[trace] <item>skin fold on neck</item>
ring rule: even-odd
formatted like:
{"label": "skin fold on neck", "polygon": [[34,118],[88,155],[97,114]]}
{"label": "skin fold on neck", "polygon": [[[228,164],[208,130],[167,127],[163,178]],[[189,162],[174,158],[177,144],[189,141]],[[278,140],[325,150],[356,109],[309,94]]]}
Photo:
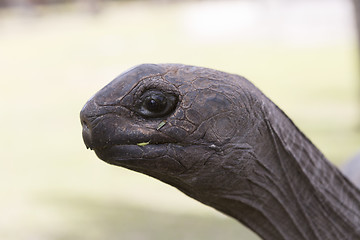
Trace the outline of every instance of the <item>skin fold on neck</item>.
{"label": "skin fold on neck", "polygon": [[[261,139],[255,146],[252,154],[256,156],[252,160],[252,174],[248,174],[247,178],[239,177],[241,183],[237,186],[233,184],[212,193],[213,199],[209,205],[235,218],[256,232],[265,239],[360,239],[360,191],[347,180],[336,167],[329,163],[317,148],[303,135],[286,115],[273,104],[269,103],[263,111],[263,120],[257,125],[263,125],[258,128],[263,130],[261,134]],[[230,178],[236,178],[235,174]]]}

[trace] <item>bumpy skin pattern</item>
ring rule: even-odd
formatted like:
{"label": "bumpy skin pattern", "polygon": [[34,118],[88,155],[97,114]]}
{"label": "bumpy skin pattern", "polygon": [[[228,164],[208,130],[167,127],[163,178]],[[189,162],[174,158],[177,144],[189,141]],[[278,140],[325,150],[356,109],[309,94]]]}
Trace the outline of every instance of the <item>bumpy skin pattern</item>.
{"label": "bumpy skin pattern", "polygon": [[[285,114],[253,85],[243,77],[200,67],[170,64],[156,65],[147,64],[135,67],[119,76],[90,99],[81,111],[84,142],[104,161],[149,175],[173,186],[195,199],[235,218],[253,230],[264,239],[288,240],[301,239],[313,240],[318,239],[360,239],[360,192],[338,169],[328,162],[318,149],[305,137]],[[178,100],[173,111],[166,115],[158,118],[148,118],[139,114],[138,107],[141,96],[153,90],[177,96]],[[165,125],[158,127],[165,121]]]}

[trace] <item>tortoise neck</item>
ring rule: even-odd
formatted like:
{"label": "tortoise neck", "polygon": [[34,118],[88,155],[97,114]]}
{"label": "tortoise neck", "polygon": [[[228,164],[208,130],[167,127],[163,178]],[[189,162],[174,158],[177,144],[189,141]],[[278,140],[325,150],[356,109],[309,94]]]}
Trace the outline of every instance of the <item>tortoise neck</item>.
{"label": "tortoise neck", "polygon": [[[253,172],[246,178],[247,186],[244,191],[244,185],[233,190],[221,193],[213,205],[217,209],[234,217],[256,232],[264,239],[272,240],[287,239],[360,239],[360,191],[349,181],[345,178],[339,170],[328,161],[314,145],[310,142],[282,112],[274,106],[273,113],[269,111],[263,123],[265,130],[261,137],[263,141],[256,145],[254,151],[257,158],[253,166]],[[277,116],[275,120],[272,116]]]}

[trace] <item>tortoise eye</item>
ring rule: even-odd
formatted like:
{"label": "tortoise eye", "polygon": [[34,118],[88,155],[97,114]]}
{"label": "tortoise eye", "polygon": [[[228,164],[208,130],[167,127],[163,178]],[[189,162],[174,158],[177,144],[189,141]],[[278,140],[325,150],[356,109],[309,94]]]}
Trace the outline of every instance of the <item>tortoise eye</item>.
{"label": "tortoise eye", "polygon": [[149,90],[144,93],[140,98],[140,102],[137,108],[139,114],[145,117],[154,118],[162,117],[167,115],[171,113],[174,109],[176,105],[177,101],[177,97],[171,94],[162,92],[157,90]]}
{"label": "tortoise eye", "polygon": [[167,100],[165,96],[161,94],[156,94],[156,93],[152,95],[146,97],[144,101],[144,107],[149,111],[154,113],[158,113],[164,111],[167,105]]}

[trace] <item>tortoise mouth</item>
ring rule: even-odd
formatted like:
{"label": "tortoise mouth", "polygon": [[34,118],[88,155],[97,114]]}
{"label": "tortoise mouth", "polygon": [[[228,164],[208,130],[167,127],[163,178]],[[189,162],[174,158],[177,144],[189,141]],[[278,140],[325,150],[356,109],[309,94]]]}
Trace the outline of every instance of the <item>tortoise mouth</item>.
{"label": "tortoise mouth", "polygon": [[100,159],[109,164],[123,167],[140,172],[144,173],[151,176],[155,176],[162,172],[184,173],[188,169],[183,160],[178,158],[179,151],[182,152],[187,147],[172,143],[163,143],[161,144],[148,144],[143,146],[135,144],[122,144],[109,146],[101,149],[94,149],[95,153]]}
{"label": "tortoise mouth", "polygon": [[121,121],[112,121],[110,114],[106,119],[103,115],[102,118],[97,117],[94,121],[89,123],[84,120],[82,122],[82,136],[86,147],[99,153],[108,152],[114,148],[133,149],[133,148],[140,152],[145,148],[154,147],[158,148],[161,145],[176,144],[178,141],[163,133],[158,131],[157,129],[150,129],[127,126],[123,124],[122,127],[118,127],[123,123]]}
{"label": "tortoise mouth", "polygon": [[161,143],[153,144],[149,142],[142,142],[144,143],[130,144],[117,144],[106,146],[99,148],[93,148],[97,156],[104,161],[113,164],[115,164],[120,161],[131,160],[137,160],[142,159],[146,160],[155,159],[166,155],[168,151],[170,145],[176,145],[173,143]]}

